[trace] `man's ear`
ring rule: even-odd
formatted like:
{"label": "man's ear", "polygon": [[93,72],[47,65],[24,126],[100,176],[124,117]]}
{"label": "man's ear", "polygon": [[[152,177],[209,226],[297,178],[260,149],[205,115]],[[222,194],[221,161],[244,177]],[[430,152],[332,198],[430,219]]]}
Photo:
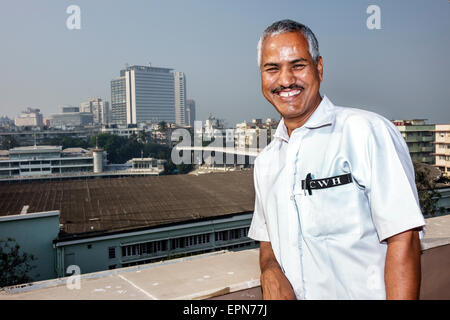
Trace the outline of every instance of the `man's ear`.
{"label": "man's ear", "polygon": [[320,81],[321,83],[323,79],[323,60],[321,56],[319,56],[318,61],[316,65],[316,66],[318,73]]}

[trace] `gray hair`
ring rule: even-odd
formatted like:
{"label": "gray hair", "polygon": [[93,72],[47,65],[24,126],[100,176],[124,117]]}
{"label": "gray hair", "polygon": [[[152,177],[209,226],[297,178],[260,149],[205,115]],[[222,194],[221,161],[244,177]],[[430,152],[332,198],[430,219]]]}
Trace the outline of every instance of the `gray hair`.
{"label": "gray hair", "polygon": [[292,20],[287,19],[275,22],[265,29],[258,42],[257,49],[257,58],[258,66],[261,67],[261,53],[263,41],[269,36],[273,36],[285,33],[291,32],[295,32],[299,31],[303,34],[306,39],[308,43],[308,49],[311,56],[313,60],[317,63],[320,55],[319,50],[319,45],[317,39],[312,31],[306,26],[302,24]]}

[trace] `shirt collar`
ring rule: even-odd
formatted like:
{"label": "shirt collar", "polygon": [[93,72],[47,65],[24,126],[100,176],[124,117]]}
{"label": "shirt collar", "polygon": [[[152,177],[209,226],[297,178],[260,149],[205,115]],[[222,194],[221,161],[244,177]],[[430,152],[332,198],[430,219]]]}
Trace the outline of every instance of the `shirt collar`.
{"label": "shirt collar", "polygon": [[[309,129],[313,129],[322,127],[328,125],[332,124],[334,119],[334,105],[325,95],[317,108],[303,126]],[[275,133],[274,137],[287,141],[285,142],[289,141],[289,137],[287,129],[284,123],[284,119],[282,118],[279,123]]]}

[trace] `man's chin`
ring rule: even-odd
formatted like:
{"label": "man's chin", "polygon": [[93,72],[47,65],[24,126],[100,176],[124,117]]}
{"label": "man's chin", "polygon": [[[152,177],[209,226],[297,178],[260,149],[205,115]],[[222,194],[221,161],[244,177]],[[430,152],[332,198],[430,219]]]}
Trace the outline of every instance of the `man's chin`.
{"label": "man's chin", "polygon": [[285,119],[293,119],[298,118],[304,116],[304,113],[298,110],[288,110],[281,108],[279,109],[277,108],[278,113]]}

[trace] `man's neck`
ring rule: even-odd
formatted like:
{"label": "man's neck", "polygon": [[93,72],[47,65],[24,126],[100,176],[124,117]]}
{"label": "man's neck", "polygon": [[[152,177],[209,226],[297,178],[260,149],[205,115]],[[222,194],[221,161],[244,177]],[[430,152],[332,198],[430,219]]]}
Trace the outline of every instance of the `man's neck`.
{"label": "man's neck", "polygon": [[287,130],[289,137],[294,130],[303,126],[315,111],[318,107],[322,100],[322,98],[319,93],[317,99],[316,97],[315,107],[310,110],[307,114],[302,115],[298,117],[290,118],[283,118],[284,123],[287,129]]}

